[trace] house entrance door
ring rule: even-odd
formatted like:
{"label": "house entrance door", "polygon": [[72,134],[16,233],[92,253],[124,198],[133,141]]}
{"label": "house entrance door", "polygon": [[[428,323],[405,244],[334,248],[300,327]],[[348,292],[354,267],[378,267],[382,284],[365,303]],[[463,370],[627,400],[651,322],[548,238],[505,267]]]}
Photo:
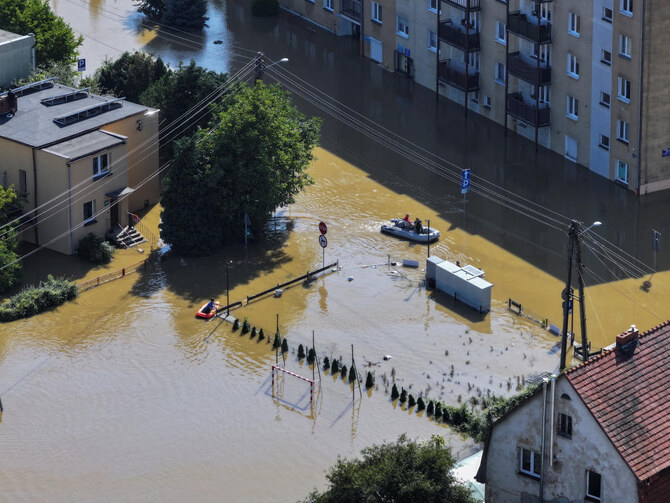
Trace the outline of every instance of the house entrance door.
{"label": "house entrance door", "polygon": [[119,223],[119,207],[117,198],[110,200],[110,225],[113,230]]}

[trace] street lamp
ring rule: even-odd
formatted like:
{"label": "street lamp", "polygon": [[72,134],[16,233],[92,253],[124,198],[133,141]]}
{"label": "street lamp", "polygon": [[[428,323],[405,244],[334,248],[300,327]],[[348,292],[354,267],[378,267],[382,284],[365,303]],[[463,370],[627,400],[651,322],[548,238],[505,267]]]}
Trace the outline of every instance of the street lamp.
{"label": "street lamp", "polygon": [[228,318],[230,311],[229,290],[229,266],[232,262],[232,260],[228,260],[227,262],[226,260],[226,287],[227,307],[227,311],[226,318]]}
{"label": "street lamp", "polygon": [[265,69],[271,68],[272,67],[280,63],[285,63],[289,61],[289,59],[285,57],[265,67]]}
{"label": "street lamp", "polygon": [[596,227],[602,225],[602,222],[598,221],[594,221],[590,226],[580,232],[580,234],[586,233],[589,230],[593,227]]}

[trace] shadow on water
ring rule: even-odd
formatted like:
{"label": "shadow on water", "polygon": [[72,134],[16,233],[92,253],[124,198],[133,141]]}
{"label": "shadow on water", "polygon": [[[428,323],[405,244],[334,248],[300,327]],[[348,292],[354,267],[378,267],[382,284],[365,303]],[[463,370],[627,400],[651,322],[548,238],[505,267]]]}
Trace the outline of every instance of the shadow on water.
{"label": "shadow on water", "polygon": [[467,320],[472,324],[482,324],[477,326],[478,333],[490,333],[490,313],[482,313],[451,296],[445,293],[435,289],[430,292],[428,298],[434,301],[455,315],[463,318]]}
{"label": "shadow on water", "polygon": [[[264,51],[273,61],[288,56],[287,69],[348,107],[377,123],[376,130],[388,135],[382,127],[415,145],[405,156],[395,151],[399,146],[382,146],[352,127],[354,112],[346,112],[353,118],[345,125],[317,107],[315,96],[293,97],[304,113],[325,117],[321,141],[325,148],[364,170],[376,181],[429,206],[452,224],[474,235],[479,235],[557,278],[563,278],[565,271],[564,259],[567,246],[567,229],[572,218],[588,223],[599,220],[604,223],[596,232],[646,264],[652,264],[651,229],[668,232],[665,216],[670,209],[670,191],[640,197],[553,152],[541,148],[537,153],[533,143],[511,132],[505,137],[503,127],[474,112],[465,117],[461,106],[441,98],[437,104],[434,92],[359,56],[358,42],[350,37],[337,37],[321,29],[305,29],[303,21],[283,12],[277,18],[261,20],[251,17],[242,0],[230,0],[227,5],[228,26],[238,47]],[[511,210],[512,201],[494,202],[480,192],[468,194],[464,213],[460,191],[460,171],[463,167],[472,169],[474,190],[486,185],[499,199],[513,191],[521,207],[521,212]],[[606,269],[597,262],[589,249],[584,248],[584,257],[592,272],[589,285],[612,280],[624,272],[614,268]],[[657,270],[670,268],[670,256],[662,252],[657,256]],[[439,164],[429,168],[418,153]],[[452,181],[438,174],[436,170],[449,172]],[[453,217],[461,207],[461,218]]]}

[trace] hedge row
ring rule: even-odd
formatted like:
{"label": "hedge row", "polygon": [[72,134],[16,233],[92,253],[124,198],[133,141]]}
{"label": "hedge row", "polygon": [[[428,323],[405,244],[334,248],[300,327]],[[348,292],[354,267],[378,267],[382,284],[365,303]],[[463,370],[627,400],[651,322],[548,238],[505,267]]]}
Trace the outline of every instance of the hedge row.
{"label": "hedge row", "polygon": [[0,321],[7,322],[36,315],[49,309],[60,305],[69,300],[76,298],[78,291],[76,284],[63,278],[55,278],[49,275],[47,280],[36,286],[31,285],[26,287],[0,306]]}

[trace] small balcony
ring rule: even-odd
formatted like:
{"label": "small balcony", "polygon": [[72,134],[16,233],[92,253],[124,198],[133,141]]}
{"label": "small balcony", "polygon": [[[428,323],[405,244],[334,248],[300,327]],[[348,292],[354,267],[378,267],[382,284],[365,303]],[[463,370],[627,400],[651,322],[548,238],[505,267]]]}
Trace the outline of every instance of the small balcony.
{"label": "small balcony", "polygon": [[551,43],[551,37],[552,25],[548,22],[543,22],[538,25],[536,16],[529,15],[517,11],[509,13],[508,20],[508,25],[509,31],[519,36],[535,43],[542,44]]}
{"label": "small balcony", "polygon": [[361,2],[358,0],[341,0],[341,7],[340,12],[351,19],[356,21],[361,22],[362,18],[362,11]]}
{"label": "small balcony", "polygon": [[472,31],[470,34],[467,34],[465,26],[456,26],[451,20],[447,20],[439,25],[439,39],[446,43],[463,51],[466,51],[466,45],[467,47],[467,52],[480,51],[480,36],[479,32]]}
{"label": "small balcony", "polygon": [[440,0],[449,6],[457,8],[461,10],[468,11],[477,11],[481,10],[481,0]]}
{"label": "small balcony", "polygon": [[539,69],[539,76],[537,65],[524,60],[521,56],[519,52],[515,52],[509,54],[509,60],[508,73],[536,86],[543,86],[551,84],[551,66],[541,66]]}
{"label": "small balcony", "polygon": [[546,105],[541,105],[537,109],[535,103],[527,103],[522,94],[518,92],[507,95],[507,113],[526,123],[536,127],[550,126],[550,107]]}
{"label": "small balcony", "polygon": [[462,91],[467,92],[479,90],[479,72],[473,68],[468,68],[468,73],[466,74],[465,64],[461,62],[455,62],[448,59],[439,62],[438,71],[438,79],[443,82]]}

